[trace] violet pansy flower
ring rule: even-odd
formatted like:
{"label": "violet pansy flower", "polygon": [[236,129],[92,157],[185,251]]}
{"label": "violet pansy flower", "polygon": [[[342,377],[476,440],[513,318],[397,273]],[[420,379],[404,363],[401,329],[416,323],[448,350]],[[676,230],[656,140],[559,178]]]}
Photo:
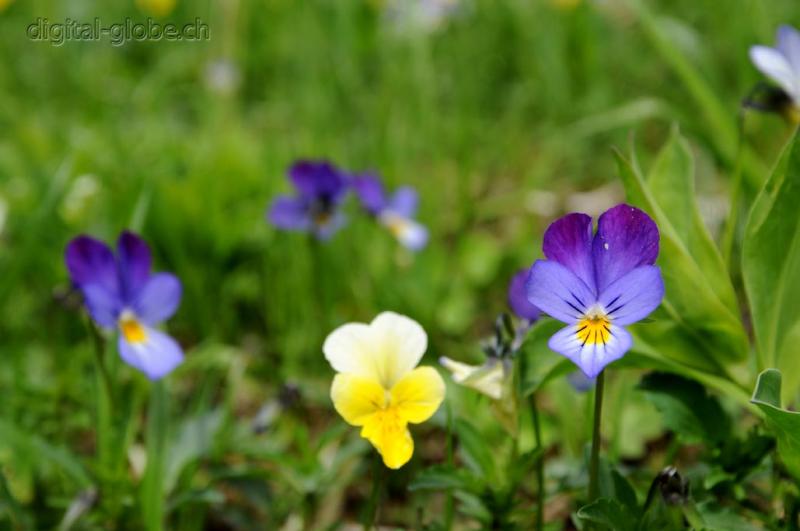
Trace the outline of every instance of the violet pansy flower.
{"label": "violet pansy flower", "polygon": [[388,196],[380,179],[373,174],[364,174],[353,179],[352,185],[363,207],[371,214],[395,236],[402,245],[414,251],[421,250],[427,244],[429,236],[428,231],[424,226],[414,220],[418,205],[418,194],[413,188],[406,186],[398,188],[392,195]]}
{"label": "violet pansy flower", "polygon": [[660,269],[654,265],[659,249],[659,233],[656,224],[645,212],[622,203],[599,216],[597,232],[593,237],[591,216],[578,213],[569,214],[553,222],[544,234],[543,250],[547,260],[537,260],[532,266],[527,284],[528,300],[544,312],[568,325],[552,336],[548,344],[551,349],[573,361],[587,377],[594,378],[610,363],[622,357],[632,346],[632,337],[625,327],[643,319],[659,306],[665,292]]}
{"label": "violet pansy flower", "polygon": [[775,48],[759,45],[750,47],[750,58],[758,70],[776,82],[795,106],[800,108],[800,32],[788,25],[783,25],[778,29],[776,39],[777,43]]}
{"label": "violet pansy flower", "polygon": [[521,319],[530,323],[536,321],[540,315],[540,310],[528,301],[526,284],[529,274],[529,269],[521,269],[515,273],[509,285],[508,294],[508,304],[514,314]]}
{"label": "violet pansy flower", "polygon": [[330,163],[323,161],[300,161],[293,164],[287,173],[296,191],[296,196],[278,196],[272,203],[267,214],[268,221],[279,229],[310,232],[320,239],[326,239],[333,235],[344,223],[344,216],[338,209],[346,194],[348,187],[347,179],[343,173]]}
{"label": "violet pansy flower", "polygon": [[151,256],[149,248],[143,240],[133,233],[123,232],[118,239],[116,257],[107,244],[93,238],[82,235],[72,240],[66,248],[65,261],[72,283],[83,295],[85,304],[92,318],[99,327],[119,330],[118,347],[120,356],[128,364],[144,373],[151,380],[158,380],[173,370],[183,359],[182,349],[174,339],[155,328],[158,324],[171,317],[178,308],[182,293],[182,285],[176,276],[170,273],[151,273]]}

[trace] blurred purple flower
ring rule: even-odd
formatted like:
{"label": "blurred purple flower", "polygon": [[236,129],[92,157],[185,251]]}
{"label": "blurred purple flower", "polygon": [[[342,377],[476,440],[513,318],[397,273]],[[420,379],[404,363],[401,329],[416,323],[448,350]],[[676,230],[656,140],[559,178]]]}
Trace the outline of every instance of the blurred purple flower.
{"label": "blurred purple flower", "polygon": [[409,249],[416,251],[420,250],[426,246],[429,236],[427,228],[413,219],[416,213],[418,205],[418,194],[413,188],[406,186],[396,189],[393,195],[387,196],[384,186],[380,179],[372,174],[364,174],[353,178],[352,185],[364,209],[374,216],[397,238],[400,243]]}
{"label": "blurred purple flower", "polygon": [[297,193],[293,196],[280,196],[274,199],[267,214],[268,221],[279,229],[312,232],[317,238],[328,239],[344,224],[344,216],[338,209],[345,196],[348,186],[347,177],[338,169],[326,161],[300,161],[293,164],[287,173]]}
{"label": "blurred purple flower", "polygon": [[621,204],[610,209],[599,217],[597,233],[593,236],[591,216],[575,213],[564,216],[552,223],[544,235],[543,250],[547,260],[537,260],[532,266],[527,284],[528,300],[550,316],[570,325],[551,336],[548,347],[573,361],[590,378],[594,378],[610,363],[623,356],[632,346],[631,334],[623,327],[645,318],[659,306],[665,292],[660,269],[654,265],[659,249],[659,233],[656,224],[646,213],[629,205]]}
{"label": "blurred purple flower", "polygon": [[540,311],[537,307],[530,303],[527,297],[526,283],[529,275],[529,269],[521,269],[515,273],[509,285],[508,294],[508,305],[516,316],[530,323],[539,319]]}
{"label": "blurred purple flower", "polygon": [[65,260],[72,283],[83,295],[85,304],[93,320],[102,328],[119,330],[118,347],[120,355],[126,363],[143,372],[151,380],[158,380],[173,370],[183,359],[182,349],[174,339],[154,327],[161,322],[171,317],[179,307],[183,288],[177,277],[170,273],[151,273],[151,256],[149,248],[143,240],[133,233],[123,232],[117,240],[117,257],[105,243],[84,235],[74,238],[66,247]]}
{"label": "blurred purple flower", "polygon": [[781,25],[778,30],[776,37],[777,45],[773,48],[761,45],[752,46],[749,53],[752,61],[758,70],[776,82],[796,106],[800,106],[800,32],[788,25]]}

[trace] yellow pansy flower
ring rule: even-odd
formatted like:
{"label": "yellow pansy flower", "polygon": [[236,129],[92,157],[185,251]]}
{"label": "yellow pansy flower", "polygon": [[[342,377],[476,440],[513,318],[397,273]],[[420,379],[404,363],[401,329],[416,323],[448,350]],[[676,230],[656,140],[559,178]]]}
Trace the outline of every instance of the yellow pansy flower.
{"label": "yellow pansy flower", "polygon": [[417,322],[407,317],[391,312],[383,312],[369,324],[350,323],[337,328],[326,339],[323,346],[324,355],[337,373],[332,383],[331,396],[335,409],[351,425],[361,427],[361,436],[367,439],[381,455],[386,466],[393,469],[401,468],[413,455],[414,444],[407,425],[424,422],[432,416],[444,399],[445,385],[439,373],[431,367],[416,367],[427,348],[427,334]]}

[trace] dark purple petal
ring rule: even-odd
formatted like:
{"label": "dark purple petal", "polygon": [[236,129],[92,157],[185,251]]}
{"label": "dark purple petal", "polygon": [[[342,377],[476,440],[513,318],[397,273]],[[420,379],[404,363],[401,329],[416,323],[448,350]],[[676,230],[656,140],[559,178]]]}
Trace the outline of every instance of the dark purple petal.
{"label": "dark purple petal", "polygon": [[601,215],[598,222],[598,231],[594,238],[592,246],[597,292],[602,293],[609,285],[637,267],[655,263],[659,250],[659,233],[656,224],[645,212],[626,204],[621,204],[610,209]]}
{"label": "dark purple petal", "polygon": [[170,273],[158,273],[151,276],[138,293],[132,308],[138,318],[144,323],[151,326],[166,320],[174,314],[180,303],[182,292],[182,285],[176,276]]}
{"label": "dark purple petal", "polygon": [[112,251],[105,243],[87,236],[79,236],[72,240],[68,245],[65,252],[65,262],[73,284],[79,287],[88,284],[96,284],[102,287],[111,295],[119,296],[120,293],[117,266]]}
{"label": "dark purple petal", "polygon": [[580,213],[573,213],[562,217],[552,223],[545,232],[543,240],[543,252],[547,258],[563,265],[584,282],[592,291],[596,293],[594,268],[592,264],[591,248],[592,244],[592,220],[590,216]]}
{"label": "dark purple petal", "polygon": [[419,200],[418,195],[415,189],[409,186],[404,186],[396,189],[389,202],[388,208],[397,215],[408,218],[413,218],[416,214]]}
{"label": "dark purple petal", "polygon": [[268,221],[277,228],[288,230],[311,230],[312,224],[309,210],[310,206],[307,199],[299,197],[294,197],[283,196],[275,198],[267,214]]}
{"label": "dark purple petal", "polygon": [[118,347],[121,358],[129,365],[143,372],[151,380],[158,380],[170,372],[183,361],[183,353],[181,348],[175,340],[168,335],[155,329],[147,327],[145,331],[145,340],[136,342],[130,342],[126,340],[123,334],[119,334]]}
{"label": "dark purple petal", "polygon": [[579,278],[563,265],[551,260],[537,260],[532,266],[526,285],[528,301],[535,306],[552,317],[566,323],[573,323],[578,321],[587,310],[591,306],[596,302],[596,298],[588,286]]}
{"label": "dark purple petal", "polygon": [[641,266],[631,271],[613,283],[600,294],[599,301],[614,323],[620,325],[628,325],[645,318],[658,307],[664,297],[664,286],[660,270],[657,266]]}
{"label": "dark purple petal", "polygon": [[122,310],[122,303],[120,297],[115,293],[110,292],[106,287],[99,283],[81,284],[80,289],[83,295],[85,304],[90,315],[95,322],[100,326],[106,328],[115,328],[118,316]]}
{"label": "dark purple petal", "polygon": [[360,202],[366,211],[374,215],[378,215],[387,205],[384,187],[379,178],[371,174],[365,174],[354,177],[351,184]]}
{"label": "dark purple petal", "polygon": [[289,175],[295,187],[301,195],[307,198],[313,198],[324,199],[331,202],[338,202],[343,196],[347,186],[347,181],[342,173],[330,163],[322,161],[298,161],[289,170]]}
{"label": "dark purple petal", "polygon": [[508,289],[508,303],[512,311],[520,318],[530,321],[534,321],[538,319],[540,313],[539,309],[528,301],[526,285],[530,273],[528,269],[521,269],[513,276]]}
{"label": "dark purple petal", "polygon": [[611,324],[609,342],[585,343],[578,335],[578,325],[572,325],[562,329],[551,337],[548,343],[549,348],[573,361],[588,378],[594,378],[610,363],[622,357],[630,348],[632,344],[632,337],[624,328]]}
{"label": "dark purple petal", "polygon": [[123,295],[126,300],[131,301],[149,278],[151,267],[151,254],[147,243],[135,234],[125,231],[120,236],[117,243],[118,263]]}

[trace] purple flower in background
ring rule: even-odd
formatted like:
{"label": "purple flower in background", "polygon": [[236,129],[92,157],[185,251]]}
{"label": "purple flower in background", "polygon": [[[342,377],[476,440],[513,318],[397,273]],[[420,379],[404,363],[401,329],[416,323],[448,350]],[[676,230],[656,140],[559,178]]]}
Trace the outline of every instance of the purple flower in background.
{"label": "purple flower in background", "polygon": [[569,358],[590,378],[594,378],[610,363],[623,356],[631,347],[632,337],[624,327],[645,318],[659,306],[665,292],[659,267],[654,265],[659,249],[659,233],[656,224],[646,213],[629,205],[621,204],[610,209],[600,216],[596,234],[592,236],[592,220],[590,216],[578,213],[569,214],[553,222],[544,234],[543,250],[547,260],[537,260],[532,266],[527,284],[528,300],[546,313],[569,325],[552,336],[548,344],[552,350]]}
{"label": "purple flower in background", "polygon": [[509,306],[515,315],[524,320],[530,322],[536,321],[539,317],[540,311],[537,307],[530,303],[527,297],[527,290],[526,285],[529,274],[529,269],[521,269],[513,276],[508,289],[508,302]]}
{"label": "purple flower in background", "polygon": [[800,32],[788,25],[783,25],[778,29],[776,38],[777,44],[775,48],[759,45],[750,47],[750,57],[756,68],[778,84],[795,106],[800,106]]}
{"label": "purple flower in background", "polygon": [[293,164],[287,173],[297,193],[293,196],[280,196],[273,201],[267,215],[269,222],[281,229],[311,232],[320,239],[327,239],[344,224],[344,217],[338,208],[346,194],[348,186],[347,179],[342,172],[330,163],[323,161],[300,161]]}
{"label": "purple flower in background", "polygon": [[398,188],[389,198],[386,193],[383,184],[377,176],[370,174],[364,174],[353,179],[352,185],[363,207],[374,216],[407,248],[415,251],[423,249],[428,241],[428,229],[414,220],[418,205],[418,194],[413,188],[406,186]]}
{"label": "purple flower in background", "polygon": [[66,265],[73,284],[83,295],[86,306],[92,318],[101,328],[119,330],[118,346],[120,355],[126,363],[145,373],[150,380],[157,380],[170,372],[183,360],[183,352],[177,342],[168,335],[156,329],[156,325],[172,316],[178,308],[182,293],[181,282],[171,273],[151,273],[151,256],[149,248],[143,240],[133,233],[123,232],[117,240],[117,257],[105,243],[84,235],[75,238],[68,244],[65,254]]}

